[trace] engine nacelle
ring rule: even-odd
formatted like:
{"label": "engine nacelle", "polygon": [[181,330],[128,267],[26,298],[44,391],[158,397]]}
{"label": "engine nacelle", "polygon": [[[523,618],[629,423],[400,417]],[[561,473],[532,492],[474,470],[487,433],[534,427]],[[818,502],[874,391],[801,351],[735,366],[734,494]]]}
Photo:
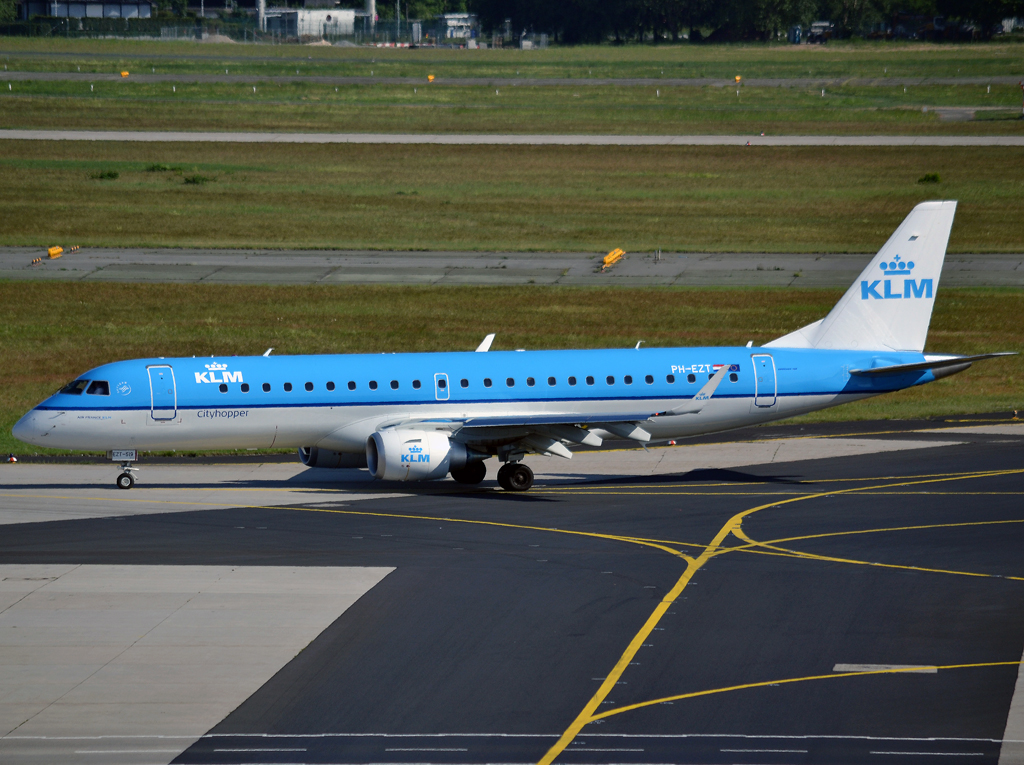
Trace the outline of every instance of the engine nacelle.
{"label": "engine nacelle", "polygon": [[443,432],[395,429],[372,433],[366,441],[366,463],[370,471],[376,478],[399,481],[434,480],[444,478],[452,468],[461,468],[471,459],[478,459],[488,456],[473,452],[464,445],[450,440]]}
{"label": "engine nacelle", "polygon": [[334,469],[339,468],[367,468],[366,454],[340,453],[314,447],[300,447],[298,451],[300,460],[305,466],[310,467]]}

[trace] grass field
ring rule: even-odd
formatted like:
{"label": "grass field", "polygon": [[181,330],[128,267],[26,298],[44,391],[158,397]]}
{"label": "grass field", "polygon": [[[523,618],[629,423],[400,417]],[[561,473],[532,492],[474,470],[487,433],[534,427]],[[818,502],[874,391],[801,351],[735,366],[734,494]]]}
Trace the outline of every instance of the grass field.
{"label": "grass field", "polygon": [[[326,145],[136,144],[0,141],[0,245],[264,247],[472,250],[608,251],[616,245],[630,251],[876,252],[916,202],[938,198],[961,201],[949,248],[954,252],[1021,252],[1024,218],[1019,213],[1024,190],[1024,149],[988,148],[527,147]],[[927,173],[939,173],[941,183],[917,183]],[[184,182],[195,174],[211,180],[203,185]],[[96,178],[116,171],[116,180]]]}
{"label": "grass field", "polygon": [[[693,87],[546,86],[529,87],[354,85],[334,86],[309,82],[243,84],[195,83],[143,83],[128,81],[86,83],[81,81],[18,81],[0,93],[0,128],[143,129],[345,132],[694,134],[863,134],[1024,135],[1019,85],[900,86],[827,88],[823,98],[821,88],[745,88]],[[945,121],[934,108],[948,106],[979,109],[973,121]]]}
{"label": "grass field", "polygon": [[118,72],[124,70],[221,74],[226,67],[236,74],[295,74],[354,76],[393,76],[416,77],[557,77],[674,78],[742,76],[746,78],[817,77],[1024,76],[1024,44],[831,43],[827,46],[746,44],[739,45],[584,46],[531,51],[507,50],[392,49],[222,44],[120,40],[71,40],[35,38],[0,38],[0,60],[14,70]]}
{"label": "grass field", "polygon": [[[631,347],[642,338],[648,346],[726,345],[759,344],[823,317],[842,293],[838,290],[741,290],[528,288],[278,287],[0,282],[0,451],[23,454],[43,451],[14,441],[9,431],[17,418],[64,383],[99,364],[132,357],[259,354],[272,345],[276,354],[472,350],[486,331],[497,331],[494,350],[611,347]],[[1024,408],[1024,356],[980,363],[967,372],[930,385],[820,413],[818,419],[904,418]],[[1024,350],[1018,319],[1024,312],[1024,293],[1018,290],[940,289],[929,338],[928,351],[958,353]]]}

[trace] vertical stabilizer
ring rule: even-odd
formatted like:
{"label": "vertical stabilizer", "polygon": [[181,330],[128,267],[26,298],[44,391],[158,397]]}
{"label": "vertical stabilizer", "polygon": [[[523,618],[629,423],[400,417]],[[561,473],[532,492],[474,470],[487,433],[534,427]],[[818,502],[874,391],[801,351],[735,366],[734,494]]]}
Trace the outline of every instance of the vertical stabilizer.
{"label": "vertical stabilizer", "polygon": [[768,343],[765,347],[780,347],[923,351],[956,207],[956,201],[935,201],[918,204],[911,212],[842,298],[824,319]]}

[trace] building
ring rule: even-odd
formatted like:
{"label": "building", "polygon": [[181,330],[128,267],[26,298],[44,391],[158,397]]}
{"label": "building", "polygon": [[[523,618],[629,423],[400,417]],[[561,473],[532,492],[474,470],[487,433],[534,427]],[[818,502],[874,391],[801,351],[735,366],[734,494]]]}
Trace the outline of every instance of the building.
{"label": "building", "polygon": [[447,39],[464,39],[477,37],[478,23],[478,18],[476,14],[464,13],[446,13],[438,17],[440,37]]}
{"label": "building", "polygon": [[152,18],[153,3],[149,0],[133,0],[133,2],[116,3],[87,1],[77,2],[36,2],[29,0],[20,5],[20,18],[27,20],[35,16],[43,16],[63,18]]}
{"label": "building", "polygon": [[327,8],[320,9],[310,8],[299,9],[277,8],[267,8],[265,12],[264,31],[280,35],[285,38],[300,38],[352,35],[354,31],[356,11],[349,9]]}

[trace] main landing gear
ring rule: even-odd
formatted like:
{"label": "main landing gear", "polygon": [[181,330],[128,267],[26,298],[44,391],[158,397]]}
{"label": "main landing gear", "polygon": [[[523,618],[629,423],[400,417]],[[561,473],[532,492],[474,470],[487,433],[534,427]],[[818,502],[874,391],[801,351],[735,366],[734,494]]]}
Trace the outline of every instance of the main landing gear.
{"label": "main landing gear", "polygon": [[506,463],[500,468],[497,475],[497,479],[500,486],[507,491],[514,492],[521,492],[529,490],[533,486],[534,480],[534,473],[528,466],[520,462]]}
{"label": "main landing gear", "polygon": [[122,473],[116,478],[116,487],[123,490],[131,489],[135,483],[135,478],[132,473],[136,469],[131,462],[122,462],[121,465]]}

